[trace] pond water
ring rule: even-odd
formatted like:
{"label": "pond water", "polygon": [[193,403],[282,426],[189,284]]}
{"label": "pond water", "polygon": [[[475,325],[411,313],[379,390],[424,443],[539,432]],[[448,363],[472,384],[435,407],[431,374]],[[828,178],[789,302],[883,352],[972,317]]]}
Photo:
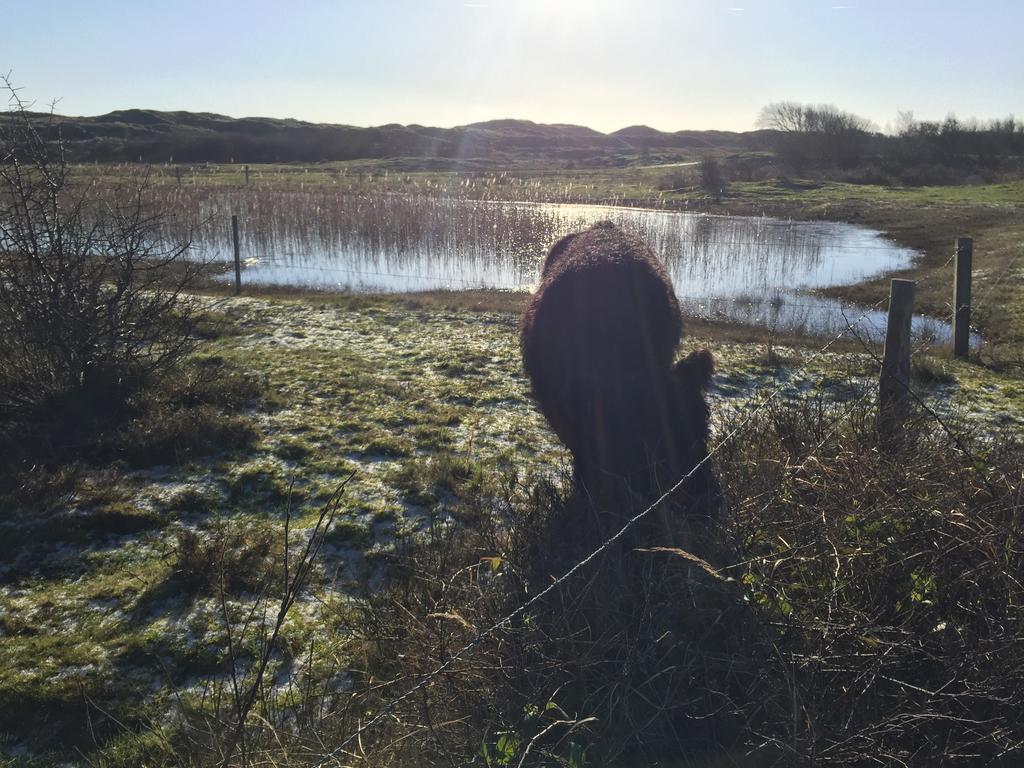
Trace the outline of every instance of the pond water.
{"label": "pond water", "polygon": [[[763,217],[730,217],[607,206],[517,203],[392,195],[319,197],[316,193],[277,193],[272,197],[212,198],[203,205],[205,221],[223,221],[227,210],[242,210],[243,282],[371,292],[402,292],[436,289],[490,288],[520,290],[536,287],[540,262],[551,243],[562,235],[608,219],[646,240],[665,262],[686,314],[711,319],[725,319],[784,330],[802,330],[831,336],[857,319],[859,332],[877,339],[884,334],[885,315],[810,294],[813,289],[853,284],[878,274],[911,266],[917,254],[866,228],[844,223],[787,221]],[[222,228],[198,240],[207,258],[229,260],[230,242]],[[943,343],[949,338],[949,323],[917,316],[914,333]]]}

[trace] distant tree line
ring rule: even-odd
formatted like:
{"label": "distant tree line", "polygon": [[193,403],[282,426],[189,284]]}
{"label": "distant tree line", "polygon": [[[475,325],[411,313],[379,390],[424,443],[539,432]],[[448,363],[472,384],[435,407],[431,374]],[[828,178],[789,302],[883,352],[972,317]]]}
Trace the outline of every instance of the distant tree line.
{"label": "distant tree line", "polygon": [[[697,155],[716,157],[721,168],[706,167],[700,171],[700,186],[719,196],[730,181],[752,181],[782,175],[832,178],[850,182],[898,185],[946,184],[996,180],[1024,174],[1024,121],[1011,117],[992,121],[963,120],[952,115],[941,121],[921,121],[908,112],[900,113],[893,129],[884,134],[867,119],[831,105],[778,102],[764,107],[758,119],[760,130],[743,133],[712,131],[662,132],[639,125],[606,135],[579,126],[545,125],[513,120],[492,121],[447,129],[395,124],[366,128],[308,123],[270,118],[233,118],[205,113],[123,110],[96,117],[71,117],[25,114],[49,135],[58,135],[71,162],[216,163],[320,162],[365,159],[403,158],[427,168],[488,168],[556,162],[565,168],[618,166],[638,161],[671,160]],[[659,185],[672,190],[691,183],[680,170]]]}
{"label": "distant tree line", "polygon": [[886,157],[905,164],[938,163],[953,167],[973,164],[983,168],[997,168],[1005,158],[1020,158],[1024,153],[1024,121],[1011,117],[983,122],[976,120],[962,120],[951,114],[943,122],[915,120],[912,111],[899,114],[895,134],[884,138]]}
{"label": "distant tree line", "polygon": [[959,183],[979,177],[987,181],[1002,173],[1020,174],[1024,169],[1024,121],[1011,117],[989,121],[963,120],[951,114],[943,121],[917,121],[912,112],[901,112],[891,133],[883,134],[869,120],[829,105],[806,105],[793,102],[777,102],[762,108],[757,125],[771,131],[769,142],[785,172],[798,174],[833,171],[849,180],[879,183],[927,184]]}

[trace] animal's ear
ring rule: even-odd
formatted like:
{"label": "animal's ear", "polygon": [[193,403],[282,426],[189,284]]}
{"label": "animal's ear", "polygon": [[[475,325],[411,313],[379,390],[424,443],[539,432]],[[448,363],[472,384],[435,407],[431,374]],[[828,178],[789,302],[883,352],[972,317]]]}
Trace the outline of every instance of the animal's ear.
{"label": "animal's ear", "polygon": [[546,276],[556,262],[569,246],[579,233],[573,233],[563,237],[556,242],[551,248],[545,259],[542,270],[542,277]]}
{"label": "animal's ear", "polygon": [[682,380],[697,385],[701,391],[706,391],[710,384],[711,377],[715,369],[715,361],[712,353],[707,348],[694,351],[675,364],[674,369],[675,375]]}

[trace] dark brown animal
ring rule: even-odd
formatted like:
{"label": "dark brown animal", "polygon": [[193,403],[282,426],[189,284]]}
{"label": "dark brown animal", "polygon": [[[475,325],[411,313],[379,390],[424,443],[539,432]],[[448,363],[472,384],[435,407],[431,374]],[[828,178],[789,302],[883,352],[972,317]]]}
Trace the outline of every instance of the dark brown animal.
{"label": "dark brown animal", "polygon": [[[553,246],[544,262],[542,281],[522,319],[521,346],[525,369],[531,381],[534,398],[553,429],[573,454],[576,479],[589,492],[617,483],[649,499],[658,496],[707,456],[708,412],[705,395],[714,366],[712,354],[702,349],[673,364],[682,331],[680,309],[670,280],[662,263],[645,243],[606,221],[585,231],[567,236]],[[711,469],[703,468],[684,487],[684,498],[699,499],[705,512],[717,488]]]}

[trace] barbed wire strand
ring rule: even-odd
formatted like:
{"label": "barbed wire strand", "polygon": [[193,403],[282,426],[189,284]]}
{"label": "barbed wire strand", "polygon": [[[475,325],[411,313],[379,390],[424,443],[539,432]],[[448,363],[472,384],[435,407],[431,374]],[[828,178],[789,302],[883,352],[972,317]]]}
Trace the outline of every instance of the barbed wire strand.
{"label": "barbed wire strand", "polygon": [[[423,676],[417,684],[387,704],[369,720],[354,731],[335,749],[325,755],[313,768],[321,768],[334,759],[364,733],[385,718],[401,703],[425,688],[431,682],[500,628],[520,616],[532,606],[561,586],[619,540],[644,518],[674,494],[727,444],[738,436],[760,411],[766,407],[788,386],[783,382],[764,398],[745,418],[714,446],[702,460],[646,508],[628,520],[620,529],[562,575],[501,619],[479,633],[436,668]],[[804,363],[824,353],[872,312],[888,300],[887,295],[811,355]]]}
{"label": "barbed wire strand", "polygon": [[[683,484],[708,463],[784,390],[786,385],[782,383],[776,387],[735,427],[713,447],[712,451],[644,510],[633,516],[614,534],[583,559],[576,563],[540,592],[528,599],[498,621],[482,631],[411,688],[393,699],[371,719],[354,731],[331,752],[323,756],[314,768],[322,768],[344,751],[353,741],[383,720],[401,703],[425,688],[431,681],[451,668],[461,658],[491,635],[523,613],[530,607],[560,587],[604,552],[613,544],[624,537],[636,524],[676,493]],[[864,320],[870,313],[879,309],[890,297],[885,296],[865,311],[844,329],[811,354],[804,363],[825,352]],[[845,413],[832,424],[827,434],[833,433],[840,423],[869,392],[865,392],[855,399]],[[951,255],[945,265],[953,261]],[[822,445],[827,436],[817,443]]]}
{"label": "barbed wire strand", "polygon": [[[593,561],[649,514],[675,493],[725,446],[739,435],[752,421],[757,414],[765,408],[787,387],[783,383],[776,387],[750,411],[740,424],[735,427],[713,447],[706,457],[702,460],[650,505],[627,521],[619,530],[584,558],[538,593],[527,600],[511,612],[481,632],[431,672],[424,675],[418,683],[383,707],[380,711],[346,738],[337,748],[322,756],[314,768],[321,768],[340,754],[355,740],[386,717],[401,703],[425,688],[431,682],[500,628],[524,613],[532,606],[558,588]],[[825,352],[888,300],[885,296],[869,308],[805,360],[804,364]],[[840,423],[871,392],[865,392],[855,399],[833,423],[825,437],[817,444],[819,448]],[[952,256],[945,264],[952,262]]]}
{"label": "barbed wire strand", "polygon": [[1024,255],[1024,246],[1022,246],[1019,251],[1010,261],[1007,266],[988,287],[985,293],[979,299],[972,309],[973,312],[980,311],[985,304],[987,300],[1006,276],[1010,274],[1016,264]]}

